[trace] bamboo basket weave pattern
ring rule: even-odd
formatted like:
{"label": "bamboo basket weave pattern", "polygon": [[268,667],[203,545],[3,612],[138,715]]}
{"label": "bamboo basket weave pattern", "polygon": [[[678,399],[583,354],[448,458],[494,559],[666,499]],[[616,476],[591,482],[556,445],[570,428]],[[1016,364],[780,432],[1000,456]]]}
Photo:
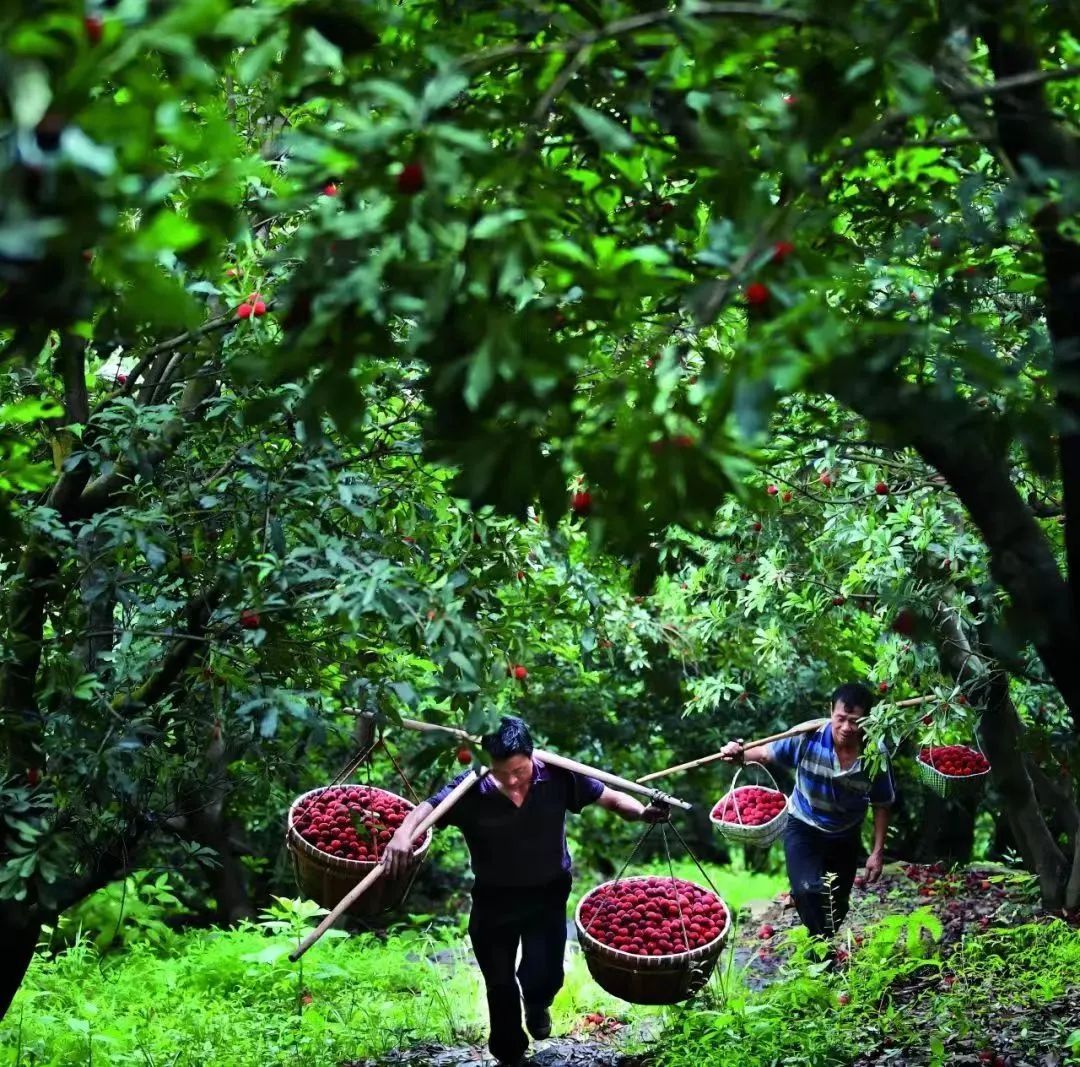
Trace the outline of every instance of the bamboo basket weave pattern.
{"label": "bamboo basket weave pattern", "polygon": [[[575,922],[580,946],[593,979],[607,992],[630,1003],[649,1005],[662,1005],[678,1003],[694,996],[704,987],[712,973],[731,929],[731,910],[720,897],[726,916],[724,928],[717,937],[705,945],[686,951],[659,956],[639,956],[605,945],[587,932],[581,917],[582,907],[589,898],[616,882],[610,881],[597,886],[582,897],[575,912]],[[619,884],[647,881],[647,875],[619,879]]]}
{"label": "bamboo basket weave pattern", "polygon": [[[289,810],[286,843],[292,858],[296,879],[301,892],[324,907],[331,909],[376,866],[376,862],[355,860],[327,854],[301,836],[294,826],[297,813],[317,795],[336,786],[325,786],[308,791],[295,799]],[[385,876],[378,879],[348,910],[352,915],[371,916],[400,906],[407,894],[418,866],[430,845],[433,833],[429,828],[422,843],[414,852],[415,864],[396,879]],[[364,786],[374,792],[405,800],[387,790]]]}
{"label": "bamboo basket weave pattern", "polygon": [[961,776],[945,774],[922,760],[921,756],[916,756],[916,772],[921,782],[938,795],[944,798],[963,796],[969,796],[977,792],[984,786],[989,774],[989,769],[975,774]]}
{"label": "bamboo basket weave pattern", "polygon": [[[723,822],[710,811],[710,820],[718,829],[723,836],[729,840],[757,847],[767,847],[774,843],[782,834],[787,823],[789,815],[787,806],[778,815],[768,822],[760,825],[749,826]],[[733,780],[731,790],[717,803],[721,804],[730,797],[738,801],[738,794],[749,787],[736,787],[739,776],[744,768],[740,767]],[[775,779],[763,764],[754,764],[760,767],[769,777],[775,791],[780,792]]]}

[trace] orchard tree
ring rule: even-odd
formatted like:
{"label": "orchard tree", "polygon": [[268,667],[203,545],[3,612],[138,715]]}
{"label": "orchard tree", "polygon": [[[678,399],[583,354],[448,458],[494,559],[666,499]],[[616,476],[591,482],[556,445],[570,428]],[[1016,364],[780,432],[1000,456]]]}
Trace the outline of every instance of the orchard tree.
{"label": "orchard tree", "polygon": [[[1077,45],[1062,7],[988,1],[966,5],[689,3],[650,8],[607,0],[474,7],[443,2],[333,6],[319,0],[23,3],[0,14],[0,121],[9,150],[0,163],[0,340],[3,344],[4,661],[0,703],[7,760],[2,929],[20,962],[29,959],[41,920],[123,870],[161,823],[199,839],[182,805],[228,739],[250,760],[303,737],[305,713],[321,702],[428,700],[477,725],[507,696],[506,670],[543,631],[518,625],[501,589],[548,527],[572,521],[634,569],[637,596],[654,589],[673,543],[743,537],[723,524],[731,496],[758,506],[770,463],[796,484],[801,446],[822,475],[835,437],[954,495],[978,578],[969,585],[926,576],[938,553],[905,526],[904,575],[872,529],[860,536],[888,558],[895,588],[843,555],[843,513],[830,517],[829,582],[873,599],[851,626],[859,642],[902,617],[916,657],[931,654],[978,714],[1003,801],[1048,905],[1080,904],[1080,858],[1075,771],[1064,781],[1026,758],[1016,678],[1056,694],[1073,739],[1080,728],[1080,425],[1080,252],[1072,222],[1077,201]],[[559,641],[632,606],[570,599]],[[781,594],[765,562],[736,574],[755,613]],[[887,500],[894,479],[842,464],[836,474]],[[226,676],[228,713],[219,739],[206,695]],[[764,634],[774,663],[782,636]]]}

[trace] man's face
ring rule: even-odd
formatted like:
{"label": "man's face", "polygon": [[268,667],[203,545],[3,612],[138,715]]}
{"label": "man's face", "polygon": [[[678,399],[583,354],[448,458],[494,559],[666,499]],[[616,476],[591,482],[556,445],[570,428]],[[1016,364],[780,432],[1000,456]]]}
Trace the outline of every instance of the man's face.
{"label": "man's face", "polygon": [[517,753],[504,759],[493,759],[491,767],[492,774],[503,788],[510,791],[517,791],[531,781],[533,773],[533,763],[531,757]]}
{"label": "man's face", "polygon": [[862,736],[862,723],[865,719],[865,709],[844,704],[838,701],[834,705],[831,717],[832,729],[835,740],[845,747],[860,740]]}

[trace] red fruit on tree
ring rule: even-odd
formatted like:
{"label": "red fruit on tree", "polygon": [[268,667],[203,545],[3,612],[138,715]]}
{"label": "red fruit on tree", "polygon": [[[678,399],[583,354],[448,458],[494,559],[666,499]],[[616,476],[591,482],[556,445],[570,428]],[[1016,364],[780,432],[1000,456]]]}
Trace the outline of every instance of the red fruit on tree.
{"label": "red fruit on tree", "polygon": [[790,503],[793,498],[793,493],[790,491],[784,491],[781,496],[782,502],[786,503]]}
{"label": "red fruit on tree", "polygon": [[591,510],[591,494],[587,491],[579,491],[574,493],[571,499],[571,509],[577,516],[585,516],[589,514]]}
{"label": "red fruit on tree", "polygon": [[322,188],[322,194],[328,197],[336,197],[338,194],[338,186],[333,182],[329,182]]}
{"label": "red fruit on tree", "polygon": [[931,249],[938,250],[941,248],[942,242],[940,235],[935,234],[930,237],[929,242]]}
{"label": "red fruit on tree", "polygon": [[26,774],[28,783],[31,787],[35,787],[39,784],[41,776],[39,768],[33,767],[27,769]]}
{"label": "red fruit on tree", "polygon": [[767,494],[771,496],[776,496],[779,492],[778,486],[772,484],[767,487]]}
{"label": "red fruit on tree", "polygon": [[258,612],[251,609],[245,609],[241,612],[239,621],[242,628],[251,630],[259,628],[261,624],[261,618]]}
{"label": "red fruit on tree", "polygon": [[751,528],[755,532],[761,532],[763,527],[761,522],[758,521],[753,523]]}
{"label": "red fruit on tree", "polygon": [[838,1005],[843,1006],[850,1004],[851,998],[850,994],[846,992],[840,992],[837,996],[837,1001]]}
{"label": "red fruit on tree", "polygon": [[773,260],[778,263],[782,262],[795,251],[795,246],[791,241],[782,240],[776,242],[773,247]]}
{"label": "red fruit on tree", "polygon": [[400,192],[407,195],[413,195],[422,190],[425,184],[425,175],[421,163],[413,161],[405,165],[397,178],[397,187]]}
{"label": "red fruit on tree", "polygon": [[517,580],[524,580],[527,574],[522,570],[518,570],[516,573]]}
{"label": "red fruit on tree", "polygon": [[826,488],[831,487],[832,481],[832,477],[828,472],[824,472],[819,475],[818,482]]}
{"label": "red fruit on tree", "polygon": [[471,751],[465,748],[462,748],[457,751],[456,756],[458,763],[466,766],[472,762],[472,755]]}
{"label": "red fruit on tree", "polygon": [[513,675],[516,680],[523,681],[528,677],[528,672],[525,666],[519,664],[513,667]]}
{"label": "red fruit on tree", "polygon": [[237,309],[237,317],[241,319],[247,319],[251,317],[253,312],[253,308],[251,304],[247,302],[243,302]]}
{"label": "red fruit on tree", "polygon": [[843,606],[846,602],[846,598],[838,595],[833,598],[832,602],[834,606]]}
{"label": "red fruit on tree", "polygon": [[933,724],[933,716],[927,715],[923,716],[921,721],[923,725],[929,726]]}
{"label": "red fruit on tree", "polygon": [[771,297],[770,291],[767,286],[759,282],[754,282],[747,286],[745,294],[747,302],[750,306],[759,307],[763,306],[768,303]]}
{"label": "red fruit on tree", "polygon": [[889,684],[885,681],[881,681],[878,686],[878,691],[883,694],[887,692],[889,688]]}
{"label": "red fruit on tree", "polygon": [[741,581],[745,582],[749,581],[751,576],[748,572],[741,572],[739,576]]}
{"label": "red fruit on tree", "polygon": [[955,702],[959,705],[967,705],[967,700],[966,695],[960,694],[955,698]]}
{"label": "red fruit on tree", "polygon": [[889,491],[888,485],[880,480],[875,486],[875,492],[879,495],[887,495]]}
{"label": "red fruit on tree", "polygon": [[894,619],[891,627],[894,632],[907,636],[912,635],[916,628],[917,618],[914,612],[907,608],[904,608],[899,611]]}
{"label": "red fruit on tree", "polygon": [[798,97],[793,94],[785,94],[782,99],[782,102],[789,108],[797,105],[798,101]]}
{"label": "red fruit on tree", "polygon": [[103,36],[104,22],[100,16],[94,15],[87,15],[84,19],[84,29],[88,42],[93,46],[99,44]]}

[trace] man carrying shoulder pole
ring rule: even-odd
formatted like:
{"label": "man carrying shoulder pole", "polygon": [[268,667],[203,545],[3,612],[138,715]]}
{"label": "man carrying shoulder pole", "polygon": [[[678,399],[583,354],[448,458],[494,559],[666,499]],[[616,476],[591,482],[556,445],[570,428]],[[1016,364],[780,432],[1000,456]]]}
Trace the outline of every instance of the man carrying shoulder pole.
{"label": "man carrying shoulder pole", "polygon": [[801,734],[745,751],[740,741],[729,742],[722,751],[725,761],[770,763],[794,771],[797,779],[789,803],[790,817],[785,828],[784,845],[792,896],[802,922],[814,938],[831,937],[847,914],[853,882],[862,853],[861,830],[868,807],[874,810],[872,847],[864,870],[869,883],[881,877],[884,845],[895,789],[887,752],[882,745],[883,770],[871,777],[863,765],[863,724],[874,698],[866,687],[855,683],[842,685],[833,693],[831,718],[814,732]]}
{"label": "man carrying shoulder pole", "polygon": [[[550,1006],[563,981],[563,961],[566,937],[566,907],[571,885],[571,862],[565,838],[565,815],[594,802],[630,821],[658,822],[668,819],[666,807],[643,805],[629,794],[609,788],[595,778],[544,763],[533,755],[533,742],[526,725],[518,718],[504,717],[498,730],[483,739],[483,747],[491,758],[491,772],[449,812],[441,824],[458,826],[466,839],[475,880],[468,933],[485,982],[490,1022],[489,1051],[504,1065],[521,1063],[529,1043],[522,1026],[522,999],[528,1031],[538,1041],[551,1035]],[[415,828],[464,776],[460,776],[411,812],[386,847],[386,864],[392,876],[411,862]],[[521,962],[514,971],[520,946]]]}

